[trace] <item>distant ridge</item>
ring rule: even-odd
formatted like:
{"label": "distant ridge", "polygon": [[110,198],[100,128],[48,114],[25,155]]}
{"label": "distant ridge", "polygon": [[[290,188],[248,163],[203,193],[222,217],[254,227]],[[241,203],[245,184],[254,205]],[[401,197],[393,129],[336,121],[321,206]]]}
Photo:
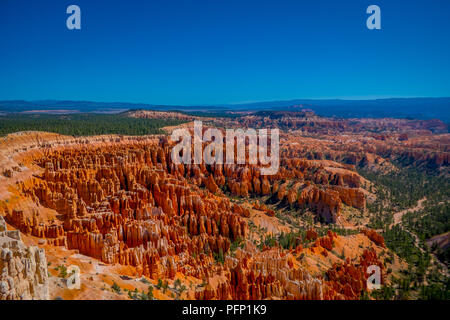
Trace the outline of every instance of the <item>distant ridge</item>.
{"label": "distant ridge", "polygon": [[18,100],[0,101],[0,113],[16,113],[23,112],[72,113],[76,112],[85,113],[117,113],[132,109],[169,110],[213,112],[250,111],[275,110],[294,111],[305,108],[314,110],[318,115],[330,117],[349,118],[356,118],[371,117],[378,118],[383,117],[425,119],[439,119],[450,124],[450,97],[441,98],[395,98],[364,100],[351,100],[329,99],[324,100],[306,99],[300,99],[281,101],[273,101],[237,104],[228,104],[204,106],[163,105],[139,103],[113,102],[76,101],[64,100],[46,100],[30,101]]}
{"label": "distant ridge", "polygon": [[325,100],[301,99],[282,101],[261,102],[235,105],[234,107],[243,108],[250,110],[266,110],[270,109],[277,110],[285,110],[292,111],[306,108],[314,110],[318,115],[330,117],[353,118],[373,117],[378,118],[383,117],[425,119],[439,119],[445,122],[450,122],[450,97],[444,97],[442,98],[393,98],[366,100],[351,100],[329,99]]}

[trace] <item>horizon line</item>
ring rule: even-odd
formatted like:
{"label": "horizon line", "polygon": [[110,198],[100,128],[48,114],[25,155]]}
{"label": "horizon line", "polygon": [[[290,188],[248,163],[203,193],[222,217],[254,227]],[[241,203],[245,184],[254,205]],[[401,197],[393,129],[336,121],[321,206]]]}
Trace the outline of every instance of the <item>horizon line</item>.
{"label": "horizon line", "polygon": [[118,101],[112,101],[90,100],[83,99],[79,100],[69,99],[34,99],[30,100],[22,99],[12,99],[0,100],[0,102],[31,102],[31,103],[51,101],[52,102],[80,102],[122,104],[144,105],[176,107],[176,106],[193,107],[221,106],[248,105],[252,104],[276,102],[293,102],[298,100],[313,101],[367,101],[412,99],[450,99],[450,95],[448,96],[407,96],[363,97],[337,97],[315,98],[298,98],[284,99],[262,100],[255,100],[225,103],[192,104],[168,104],[162,103],[140,102]]}

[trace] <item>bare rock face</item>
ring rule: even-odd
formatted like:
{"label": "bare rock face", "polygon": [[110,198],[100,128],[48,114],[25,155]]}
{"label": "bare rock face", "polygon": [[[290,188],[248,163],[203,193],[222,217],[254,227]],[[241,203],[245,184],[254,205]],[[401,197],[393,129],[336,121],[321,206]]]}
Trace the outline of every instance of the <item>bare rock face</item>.
{"label": "bare rock face", "polygon": [[4,219],[0,215],[0,300],[45,300],[49,299],[48,276],[47,263],[44,250],[36,247],[26,247],[21,240],[19,231],[7,231]]}

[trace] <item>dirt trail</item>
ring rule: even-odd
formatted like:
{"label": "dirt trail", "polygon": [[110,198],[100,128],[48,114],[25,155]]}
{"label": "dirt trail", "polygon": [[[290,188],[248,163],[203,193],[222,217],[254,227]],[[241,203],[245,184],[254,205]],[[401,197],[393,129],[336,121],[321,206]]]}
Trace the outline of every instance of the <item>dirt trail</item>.
{"label": "dirt trail", "polygon": [[423,209],[423,203],[426,199],[426,197],[424,197],[417,202],[417,205],[411,208],[405,209],[401,211],[394,213],[393,218],[393,223],[388,227],[392,228],[392,226],[396,225],[401,224],[403,215],[404,215],[409,212],[415,212],[420,210]]}
{"label": "dirt trail", "polygon": [[[417,235],[406,228],[403,224],[402,218],[406,213],[411,212],[416,212],[423,209],[423,203],[426,199],[426,196],[418,201],[417,205],[413,207],[394,213],[393,222],[388,228],[391,228],[396,225],[399,225],[399,227],[413,237],[414,241],[414,245],[423,253],[426,251],[420,246],[420,240]],[[431,253],[431,258],[432,262],[438,263],[442,268],[444,274],[448,277],[449,275],[448,269],[446,265],[439,260]]]}

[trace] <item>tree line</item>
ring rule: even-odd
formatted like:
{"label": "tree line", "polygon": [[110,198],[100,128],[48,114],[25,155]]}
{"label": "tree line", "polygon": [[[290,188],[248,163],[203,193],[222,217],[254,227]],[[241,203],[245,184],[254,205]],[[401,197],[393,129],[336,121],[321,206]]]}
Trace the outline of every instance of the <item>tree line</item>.
{"label": "tree line", "polygon": [[19,114],[10,114],[12,115],[0,116],[0,135],[3,136],[7,134],[22,131],[41,131],[52,132],[65,135],[78,136],[85,136],[107,134],[139,135],[156,134],[163,134],[161,127],[178,125],[186,121],[170,119],[148,119],[132,118],[119,114],[81,114],[61,115],[31,114],[27,115]]}

